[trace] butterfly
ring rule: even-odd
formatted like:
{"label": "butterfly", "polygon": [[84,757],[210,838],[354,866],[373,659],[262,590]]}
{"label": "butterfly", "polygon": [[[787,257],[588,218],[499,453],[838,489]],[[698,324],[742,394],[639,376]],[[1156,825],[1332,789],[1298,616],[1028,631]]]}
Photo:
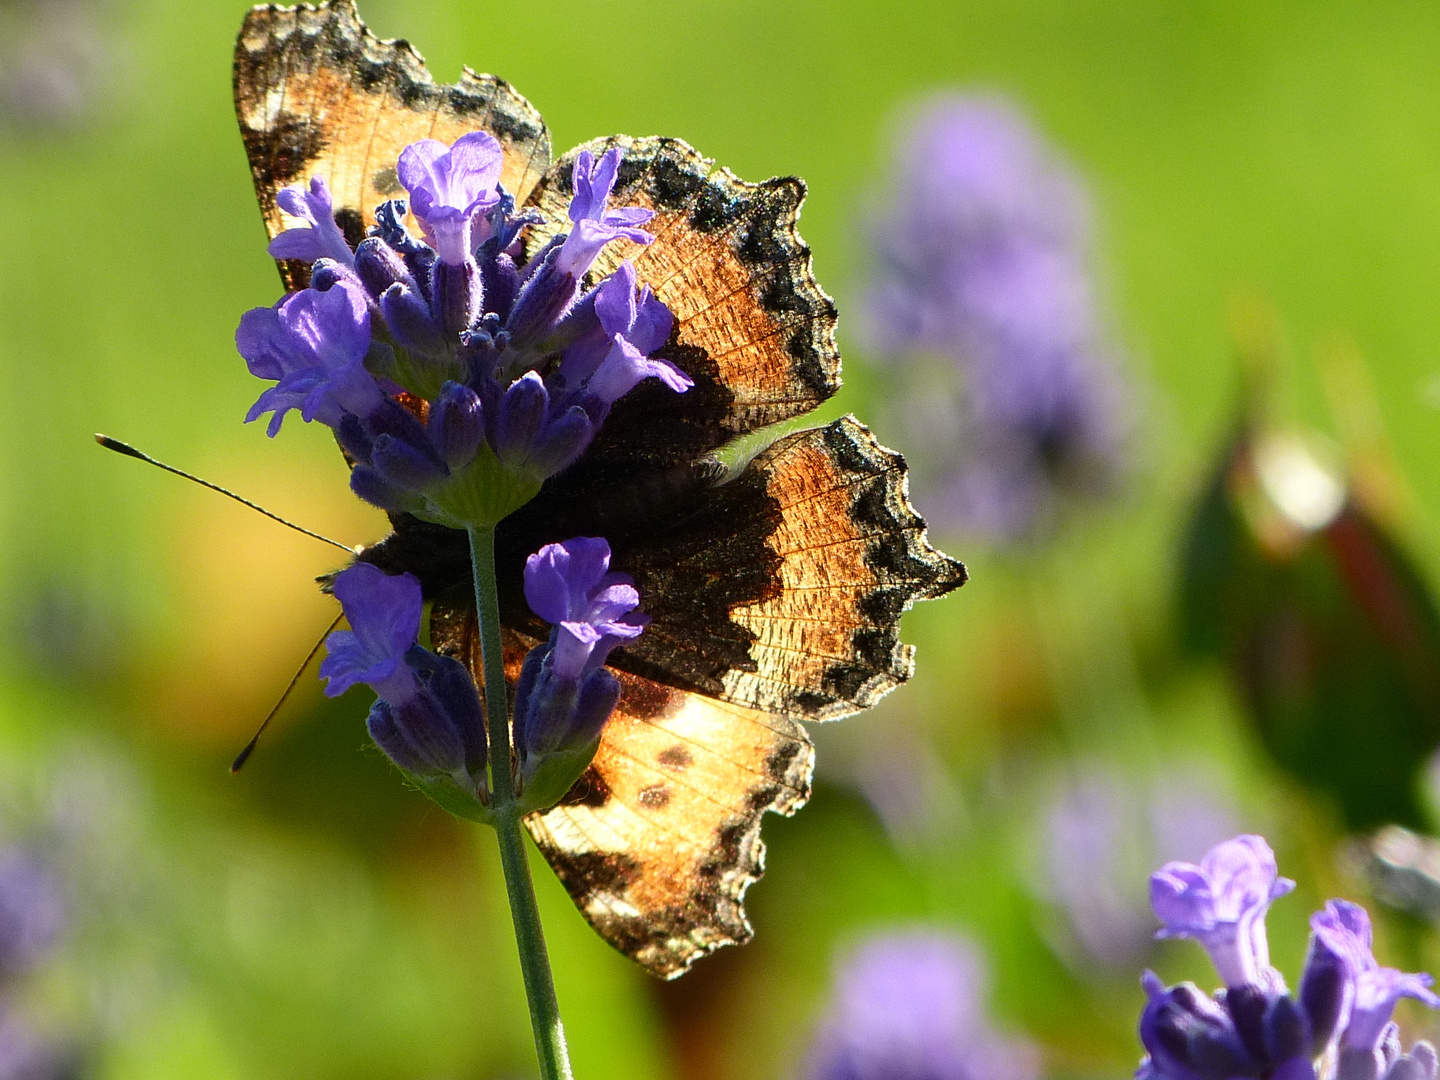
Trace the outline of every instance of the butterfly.
{"label": "butterfly", "polygon": [[[377,40],[360,21],[353,0],[332,0],[317,7],[257,7],[247,16],[235,50],[234,85],[237,114],[266,228],[272,238],[289,225],[276,199],[283,187],[322,175],[333,194],[336,221],[353,247],[375,221],[375,208],[400,191],[394,166],[400,150],[417,139],[452,140],[476,129],[494,135],[504,151],[501,184],[543,219],[523,236],[528,256],[564,225],[579,152],[625,151],[611,204],[651,208],[652,245],[612,242],[591,272],[602,277],[626,260],[675,316],[671,337],[658,352],[695,382],[678,398],[651,379],[617,402],[591,448],[497,530],[497,561],[506,664],[512,687],[525,652],[548,634],[521,595],[523,559],[542,545],[575,536],[604,536],[616,567],[633,576],[651,620],[643,636],[609,656],[624,692],[591,767],[557,806],[526,818],[529,832],[587,920],[604,938],[657,976],[675,977],[701,955],[751,937],[742,897],[764,868],[759,819],[768,811],[790,815],[809,798],[813,745],[800,721],[836,719],[869,706],[912,675],[913,650],[898,640],[898,619],[915,600],[940,596],[965,582],[965,567],[927,543],[925,524],[908,503],[905,462],[853,418],[776,437],[746,461],[735,440],[809,413],[841,385],[833,303],[815,282],[810,252],[795,230],[805,186],[793,177],[748,184],[677,139],[615,137],[593,141],[555,160],[540,114],[503,80],[465,70],[457,84],[437,86],[408,42]],[[479,644],[465,533],[392,514],[392,533],[357,556],[391,573],[414,573],[431,603],[430,637],[435,648],[480,670]],[[305,286],[310,268],[294,260],[279,263],[287,290]]]}

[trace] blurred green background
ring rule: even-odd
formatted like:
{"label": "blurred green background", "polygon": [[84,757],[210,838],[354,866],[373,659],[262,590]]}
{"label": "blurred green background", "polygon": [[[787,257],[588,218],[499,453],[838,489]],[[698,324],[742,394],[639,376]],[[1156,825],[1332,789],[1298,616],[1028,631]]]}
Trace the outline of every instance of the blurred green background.
{"label": "blurred green background", "polygon": [[[578,1077],[793,1077],[797,1074],[837,947],[874,928],[925,921],[963,930],[988,954],[997,1024],[1041,1042],[1053,1077],[1129,1076],[1137,1059],[1138,964],[1155,963],[1169,980],[1204,975],[1197,950],[1171,949],[1111,968],[1081,958],[1047,884],[1046,814],[1076,778],[1217,800],[1238,827],[1266,832],[1302,891],[1271,918],[1276,961],[1294,975],[1304,949],[1304,916],[1323,893],[1366,897],[1331,807],[1282,778],[1261,754],[1223,671],[1173,658],[1172,582],[1181,530],[1232,418],[1239,379],[1230,325],[1237,303],[1279,313],[1280,419],[1334,432],[1315,360],[1340,343],[1360,352],[1405,491],[1398,535],[1429,577],[1440,575],[1440,122],[1440,8],[1423,2],[920,2],[897,8],[858,2],[531,3],[366,0],[361,12],[377,35],[409,37],[445,82],[465,63],[510,79],[544,114],[558,151],[606,132],[678,134],[746,179],[797,173],[811,186],[801,228],[843,316],[864,275],[857,224],[887,177],[887,133],[908,101],[941,88],[1009,93],[1086,176],[1098,212],[1103,292],[1139,394],[1137,468],[1123,499],[1069,526],[1044,552],[1004,553],[958,536],[936,538],[973,571],[963,591],[907,616],[905,639],[919,645],[919,675],[875,712],[816,733],[820,771],[813,802],[794,819],[767,822],[768,875],[749,895],[755,942],[703,961],[679,983],[658,985],[593,936],[539,860],[535,871]],[[89,435],[104,430],[350,544],[378,537],[384,520],[352,499],[328,431],[292,422],[275,442],[239,421],[258,392],[231,341],[239,313],[279,295],[230,102],[230,56],[244,3],[117,2],[88,8],[96,33],[89,94],[76,115],[13,122],[0,137],[5,254],[0,266],[0,363],[10,392],[0,433],[1,784],[12,833],[70,821],[74,875],[87,884],[57,965],[26,992],[86,1044],[95,1077],[493,1078],[534,1074],[532,1049],[492,837],[450,820],[402,783],[363,733],[363,694],[328,704],[307,679],[246,771],[232,779],[225,767],[331,617],[311,579],[332,565],[326,549],[194,487],[98,451]],[[902,773],[919,810],[888,825],[866,799],[866,778],[897,730],[914,736]],[[845,345],[847,385],[826,415],[867,412],[889,376],[851,337]],[[1430,932],[1397,917],[1381,927],[1393,963],[1440,965]],[[1149,854],[1139,840],[1130,902],[1142,905]],[[20,35],[28,15],[9,0],[0,35]],[[904,431],[878,432],[903,452]]]}

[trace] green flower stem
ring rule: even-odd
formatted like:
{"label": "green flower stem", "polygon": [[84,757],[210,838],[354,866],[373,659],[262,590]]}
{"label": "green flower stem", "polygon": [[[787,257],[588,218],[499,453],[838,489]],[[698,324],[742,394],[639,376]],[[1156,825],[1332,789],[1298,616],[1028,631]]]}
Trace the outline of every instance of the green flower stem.
{"label": "green flower stem", "polygon": [[469,528],[470,548],[483,661],[491,779],[491,803],[536,1045],[543,1080],[571,1080],[572,1076],[559,1010],[531,877],[511,770],[511,745],[494,561],[494,528]]}

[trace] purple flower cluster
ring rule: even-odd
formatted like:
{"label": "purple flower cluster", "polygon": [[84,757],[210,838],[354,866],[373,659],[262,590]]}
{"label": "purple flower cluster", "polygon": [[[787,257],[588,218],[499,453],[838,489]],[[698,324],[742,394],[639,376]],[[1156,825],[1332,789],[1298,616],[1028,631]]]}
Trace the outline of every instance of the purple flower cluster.
{"label": "purple flower cluster", "polygon": [[990,1028],[983,1005],[985,975],[981,960],[969,942],[950,934],[919,930],[874,936],[845,958],[837,970],[831,1003],[811,1050],[806,1073],[807,1080],[1034,1080],[1039,1074],[1039,1055],[1031,1044],[1002,1038]]}
{"label": "purple flower cluster", "polygon": [[[253,375],[275,382],[252,406],[247,421],[272,412],[268,433],[275,436],[289,410],[332,427],[355,464],[351,486],[360,497],[389,511],[406,512],[450,527],[490,526],[533,496],[543,482],[583,454],[615,401],[651,376],[680,393],[693,384],[674,364],[650,357],[670,336],[673,320],[665,305],[638,284],[628,262],[587,290],[583,282],[604,246],[617,238],[645,245],[654,238],[642,228],[651,210],[607,207],[622,155],[617,147],[597,161],[586,151],[576,159],[570,228],[524,262],[518,236],[538,219],[531,210],[517,214],[513,197],[501,187],[502,148],[490,134],[474,131],[448,146],[430,139],[411,144],[400,153],[396,173],[411,199],[385,202],[377,211],[377,224],[353,251],[335,220],[331,198],[323,178],[282,192],[277,202],[298,224],[275,237],[269,248],[273,257],[311,262],[311,286],[243,316],[235,340]],[[412,212],[423,234],[417,238],[405,226]]]}
{"label": "purple flower cluster", "polygon": [[[363,682],[378,694],[367,721],[371,736],[388,757],[444,806],[471,816],[488,802],[486,726],[479,696],[464,664],[418,645],[423,608],[420,582],[410,574],[390,575],[367,563],[356,563],[336,576],[332,588],[352,629],[331,634],[320,673],[330,697]],[[602,666],[613,646],[639,636],[647,619],[634,611],[640,599],[630,577],[609,571],[610,547],[602,538],[578,538],[544,547],[527,560],[524,592],[535,614],[554,625],[549,640],[527,655],[516,691],[514,731],[524,810],[543,808],[562,796],[589,761],[602,729],[621,697],[618,679]]]}
{"label": "purple flower cluster", "polygon": [[869,282],[861,309],[866,335],[878,356],[909,361],[891,402],[922,434],[910,456],[927,514],[936,524],[1006,537],[1029,535],[1053,516],[1065,493],[1104,490],[1120,470],[1125,434],[1125,395],[1097,324],[1090,272],[1089,230],[1084,195],[1077,180],[1015,108],[995,98],[953,96],[937,99],[918,115],[903,137],[890,203],[871,221]]}
{"label": "purple flower cluster", "polygon": [[1282,975],[1270,965],[1264,921],[1270,902],[1293,889],[1293,882],[1278,876],[1274,854],[1262,838],[1244,834],[1215,846],[1199,864],[1169,863],[1151,877],[1152,906],[1163,925],[1159,935],[1197,939],[1209,953],[1226,986],[1211,997],[1189,983],[1167,988],[1151,971],[1142,980],[1149,999],[1140,1019],[1140,1038],[1148,1054],[1137,1073],[1139,1080],[1263,1080],[1436,1080],[1438,1056],[1428,1043],[1420,1042],[1404,1053],[1391,1015],[1400,997],[1411,997],[1435,1008],[1440,999],[1428,989],[1431,977],[1380,967],[1373,956],[1370,918],[1361,906],[1333,899],[1311,917],[1312,938],[1297,992],[1288,992]]}

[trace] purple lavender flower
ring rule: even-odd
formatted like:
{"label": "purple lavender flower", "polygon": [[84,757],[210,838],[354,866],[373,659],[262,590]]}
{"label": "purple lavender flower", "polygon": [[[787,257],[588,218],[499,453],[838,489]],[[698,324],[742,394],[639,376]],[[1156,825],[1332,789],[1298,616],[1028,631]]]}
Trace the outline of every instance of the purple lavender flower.
{"label": "purple lavender flower", "polygon": [[298,185],[282,189],[275,198],[283,212],[307,222],[304,226],[296,226],[282,232],[271,241],[267,252],[275,259],[297,259],[312,263],[321,258],[327,258],[346,265],[353,265],[354,257],[342,232],[334,220],[332,198],[324,177],[316,176],[311,181],[308,189]]}
{"label": "purple lavender flower", "polygon": [[1039,1054],[1030,1043],[1003,1039],[992,1031],[983,1010],[984,967],[972,944],[957,936],[933,931],[917,930],[872,936],[842,960],[836,973],[831,1002],[810,1051],[806,1080],[1034,1080],[1039,1074]]}
{"label": "purple lavender flower", "polygon": [[1151,877],[1151,904],[1164,926],[1156,936],[1194,938],[1202,943],[1227,986],[1269,982],[1274,974],[1270,966],[1264,918],[1272,901],[1294,889],[1294,882],[1278,876],[1274,854],[1261,836],[1243,835],[1213,847],[1199,865],[1182,862],[1169,862]]}
{"label": "purple lavender flower", "polygon": [[418,641],[423,605],[420,582],[409,574],[391,576],[369,564],[357,563],[338,574],[331,587],[352,629],[332,633],[327,640],[327,656],[320,666],[320,678],[328,680],[326,696],[337,697],[361,682],[369,685],[383,698],[397,705],[414,695],[413,680],[404,663],[406,654]]}
{"label": "purple lavender flower", "polygon": [[1379,1053],[1382,1039],[1394,1008],[1401,996],[1412,997],[1432,1007],[1440,1007],[1440,998],[1428,989],[1433,980],[1428,974],[1405,974],[1396,969],[1380,967],[1373,956],[1371,927],[1368,913],[1358,905],[1341,900],[1332,900],[1309,920],[1315,938],[1311,962],[1317,962],[1316,953],[1328,952],[1338,963],[1353,988],[1349,1001],[1348,1019],[1341,1042],[1343,1052],[1352,1050],[1370,1054]]}
{"label": "purple lavender flower", "polygon": [[52,950],[66,922],[66,907],[60,885],[47,863],[31,848],[16,845],[0,850],[0,975],[11,976],[30,970]]}
{"label": "purple lavender flower", "polygon": [[[1136,1076],[1148,1080],[1436,1080],[1437,1061],[1434,1049],[1422,1041],[1404,1054],[1390,1015],[1399,996],[1412,996],[1435,1008],[1440,999],[1427,989],[1431,978],[1379,967],[1372,954],[1369,917],[1360,906],[1333,900],[1311,918],[1312,936],[1298,994],[1291,995],[1264,955],[1263,915],[1271,900],[1283,893],[1270,849],[1259,836],[1241,836],[1213,848],[1200,865],[1170,864],[1151,878],[1157,914],[1175,936],[1195,936],[1207,945],[1228,986],[1211,998],[1190,983],[1168,988],[1150,971],[1142,979],[1148,998],[1138,1029],[1147,1054]],[[1220,963],[1248,964],[1251,976],[1239,982]],[[1220,936],[1219,958],[1209,939]],[[1239,962],[1236,953],[1251,953]]]}
{"label": "purple lavender flower", "polygon": [[494,137],[481,131],[464,134],[450,146],[430,138],[407,146],[400,155],[397,166],[398,179],[411,195],[411,209],[420,224],[426,240],[434,247],[441,261],[455,267],[469,260],[474,246],[473,228],[478,218],[501,201],[498,186],[504,159],[500,145]]}
{"label": "purple lavender flower", "polygon": [[611,549],[604,539],[583,537],[545,546],[528,558],[524,575],[525,596],[534,614],[552,624],[550,639],[527,655],[516,689],[514,720],[515,739],[526,808],[541,808],[554,802],[569,789],[593,757],[600,734],[621,696],[620,682],[603,666],[612,648],[639,636],[649,619],[635,611],[641,599],[630,577],[609,571]]}
{"label": "purple lavender flower", "polygon": [[569,211],[572,228],[565,240],[556,259],[556,268],[576,279],[583,277],[603,247],[613,240],[623,238],[638,244],[650,244],[654,236],[639,227],[653,218],[653,210],[637,207],[628,207],[610,210],[607,203],[615,184],[622,155],[619,147],[611,147],[597,163],[588,149],[577,156],[572,175],[574,192]]}
{"label": "purple lavender flower", "polygon": [[[409,574],[389,576],[376,567],[362,562],[351,566],[334,577],[332,588],[353,630],[333,632],[326,641],[327,656],[320,669],[321,677],[329,680],[325,694],[336,697],[358,683],[368,684],[379,695],[366,723],[373,739],[390,759],[420,782],[448,780],[468,798],[479,797],[485,788],[486,739],[479,697],[465,667],[458,661],[429,652],[417,644],[423,604],[420,583]],[[425,789],[434,796],[438,793],[432,782]]]}
{"label": "purple lavender flower", "polygon": [[604,663],[611,648],[642,633],[645,619],[630,615],[639,604],[639,595],[629,575],[608,572],[611,555],[610,545],[602,538],[581,538],[545,546],[527,559],[524,578],[525,597],[533,612],[556,628],[555,667],[560,677],[576,679]]}
{"label": "purple lavender flower", "polygon": [[1125,395],[1098,328],[1089,270],[1089,228],[1083,191],[1073,173],[1043,142],[1015,108],[997,99],[956,96],[937,99],[911,123],[902,141],[891,201],[872,222],[873,264],[861,314],[865,334],[877,355],[896,360],[922,355],[937,359],[931,367],[912,363],[900,370],[893,405],[923,435],[911,457],[921,495],[934,499],[929,516],[940,525],[1012,537],[1030,534],[1052,517],[1063,494],[1105,489],[1120,469],[1125,437]]}
{"label": "purple lavender flower", "polygon": [[276,436],[287,411],[298,408],[304,421],[317,420],[336,427],[345,413],[367,413],[381,401],[382,394],[363,364],[370,345],[370,312],[362,290],[342,280],[326,292],[308,288],[289,295],[272,308],[254,308],[244,314],[236,333],[236,345],[253,375],[278,382],[262,394],[245,417],[248,423],[266,412],[274,412],[266,434]]}
{"label": "purple lavender flower", "polygon": [[[277,434],[288,409],[330,425],[355,462],[351,488],[376,506],[450,527],[491,526],[533,497],[543,482],[582,456],[616,400],[650,377],[678,392],[689,390],[693,381],[670,362],[651,357],[668,339],[673,321],[667,307],[638,284],[630,264],[584,289],[581,281],[606,243],[619,238],[647,244],[652,237],[637,226],[653,214],[642,208],[607,209],[622,155],[616,147],[596,163],[588,152],[577,156],[571,227],[521,265],[520,230],[540,221],[537,211],[516,212],[514,198],[499,185],[503,154],[494,137],[475,131],[450,146],[426,139],[402,150],[396,170],[412,201],[389,200],[376,211],[376,225],[352,253],[334,219],[331,198],[322,178],[281,193],[281,206],[306,224],[278,235],[270,249],[276,257],[313,261],[310,288],[243,317],[236,344],[255,375],[277,381],[250,410],[251,419],[271,410],[270,435]],[[412,209],[428,244],[411,235],[403,224]],[[430,404],[430,422],[422,424],[416,399]],[[463,419],[436,425],[440,414]]]}
{"label": "purple lavender flower", "polygon": [[594,304],[600,326],[586,338],[566,349],[557,372],[558,383],[594,400],[606,409],[645,378],[654,377],[679,394],[694,386],[691,379],[668,361],[648,358],[669,338],[674,319],[666,306],[654,297],[647,285],[636,294],[636,277],[633,265],[628,260],[596,290]]}

